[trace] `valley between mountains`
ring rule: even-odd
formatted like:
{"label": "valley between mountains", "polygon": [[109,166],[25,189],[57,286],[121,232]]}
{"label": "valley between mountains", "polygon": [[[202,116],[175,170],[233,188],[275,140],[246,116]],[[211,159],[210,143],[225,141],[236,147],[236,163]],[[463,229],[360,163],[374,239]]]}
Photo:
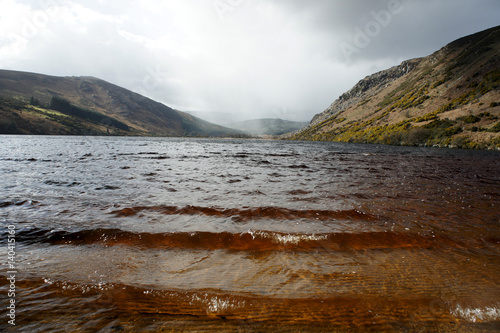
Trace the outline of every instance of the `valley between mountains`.
{"label": "valley between mountains", "polygon": [[175,137],[194,136],[203,137],[243,137],[260,136],[294,140],[344,142],[485,149],[500,149],[500,26],[456,40],[427,57],[406,60],[399,65],[364,78],[336,100],[323,112],[316,115],[309,124],[291,122],[278,119],[264,119],[224,126],[211,123],[191,114],[176,110],[126,89],[93,77],[57,77],[39,74],[5,70],[0,70],[0,134],[91,135],[164,136]]}

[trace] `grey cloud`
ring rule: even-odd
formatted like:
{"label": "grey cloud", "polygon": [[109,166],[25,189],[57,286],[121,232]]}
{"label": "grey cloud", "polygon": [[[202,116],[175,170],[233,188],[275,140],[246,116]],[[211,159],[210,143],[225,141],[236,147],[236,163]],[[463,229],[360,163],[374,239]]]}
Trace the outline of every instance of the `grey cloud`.
{"label": "grey cloud", "polygon": [[[330,56],[337,60],[342,61],[346,60],[339,43],[343,43],[351,45],[360,51],[352,57],[351,61],[374,61],[387,58],[398,59],[403,59],[426,55],[454,40],[463,36],[489,28],[498,24],[498,18],[500,14],[500,2],[493,0],[480,0],[476,1],[462,0],[444,0],[440,1],[428,0],[417,1],[411,0],[339,1],[331,1],[325,0],[314,2],[277,0],[282,3],[287,4],[291,11],[303,11],[313,13],[310,17],[309,25],[311,30],[318,33],[329,34],[338,43],[324,46],[330,50]],[[370,43],[365,47],[357,47],[356,42],[360,40],[359,31],[366,37],[368,30],[376,36],[367,36]],[[398,7],[397,13],[390,12],[391,5]],[[387,11],[391,13],[387,21],[384,15]],[[373,23],[378,23],[379,32],[374,27]],[[378,20],[383,20],[381,25]]]}
{"label": "grey cloud", "polygon": [[[188,0],[178,2],[146,0],[138,1],[90,0],[85,2],[66,1],[68,10],[49,20],[18,53],[10,52],[9,41],[13,33],[19,33],[23,20],[31,18],[23,6],[16,24],[0,25],[0,67],[59,75],[92,75],[133,90],[181,110],[246,113],[248,118],[282,116],[292,120],[309,120],[315,114],[320,112],[363,77],[396,64],[405,59],[427,55],[457,38],[497,25],[500,12],[500,0],[400,0],[401,8],[386,22],[380,17],[379,27],[373,26],[367,45],[356,45],[356,31],[364,31],[378,21],[372,14],[388,10],[388,4],[398,0],[349,1],[331,0],[245,0],[238,2],[224,2],[236,4],[221,17],[214,7],[212,1]],[[347,60],[342,45],[350,45],[358,49]],[[32,11],[41,10],[40,1],[26,1]],[[21,1],[4,0],[10,7]]]}

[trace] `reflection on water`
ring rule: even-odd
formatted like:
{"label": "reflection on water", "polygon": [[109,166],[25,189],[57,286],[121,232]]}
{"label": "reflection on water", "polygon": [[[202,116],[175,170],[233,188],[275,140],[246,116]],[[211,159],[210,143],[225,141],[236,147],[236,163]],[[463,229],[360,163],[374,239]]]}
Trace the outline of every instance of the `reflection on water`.
{"label": "reflection on water", "polygon": [[[500,329],[500,209],[500,153],[338,144],[237,140],[2,136],[0,153],[1,186],[0,209],[3,245],[7,238],[7,225],[16,225],[17,319],[15,329],[1,320],[1,331],[147,332],[194,331],[447,331],[480,332]],[[9,287],[5,279],[0,285],[1,295],[6,295]]]}

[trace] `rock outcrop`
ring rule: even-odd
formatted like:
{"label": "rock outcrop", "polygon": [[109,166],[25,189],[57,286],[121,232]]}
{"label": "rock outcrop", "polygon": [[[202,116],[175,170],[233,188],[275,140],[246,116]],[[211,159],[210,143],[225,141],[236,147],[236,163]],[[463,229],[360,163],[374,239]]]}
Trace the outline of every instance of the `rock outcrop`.
{"label": "rock outcrop", "polygon": [[375,93],[373,90],[380,90],[386,87],[388,83],[392,82],[401,77],[408,74],[417,67],[421,60],[420,59],[411,60],[405,61],[399,65],[366,77],[358,82],[354,87],[347,92],[343,94],[323,112],[314,116],[310,124],[310,125],[314,125],[323,121],[346,109],[350,106],[357,104]]}
{"label": "rock outcrop", "polygon": [[495,27],[454,41],[433,54],[426,57],[405,61],[398,66],[376,73],[361,80],[351,89],[342,95],[323,112],[315,116],[306,128],[283,137],[298,140],[308,140],[416,145],[446,146],[470,148],[500,148],[500,57],[500,27]]}

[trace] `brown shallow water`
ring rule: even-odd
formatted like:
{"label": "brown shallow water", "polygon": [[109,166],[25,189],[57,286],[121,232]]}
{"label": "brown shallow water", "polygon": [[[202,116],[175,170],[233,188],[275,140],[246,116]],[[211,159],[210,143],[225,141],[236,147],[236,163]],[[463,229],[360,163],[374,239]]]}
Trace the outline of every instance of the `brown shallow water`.
{"label": "brown shallow water", "polygon": [[[7,252],[8,226],[15,226],[16,256],[16,327],[8,323],[7,311],[9,283],[4,277],[1,283],[0,331],[12,332],[154,332],[189,331],[240,332],[327,332],[331,331],[416,332],[487,332],[500,330],[500,153],[488,152],[337,144],[239,140],[1,136],[0,141],[0,217],[5,258]],[[3,259],[4,272],[9,269]]]}

